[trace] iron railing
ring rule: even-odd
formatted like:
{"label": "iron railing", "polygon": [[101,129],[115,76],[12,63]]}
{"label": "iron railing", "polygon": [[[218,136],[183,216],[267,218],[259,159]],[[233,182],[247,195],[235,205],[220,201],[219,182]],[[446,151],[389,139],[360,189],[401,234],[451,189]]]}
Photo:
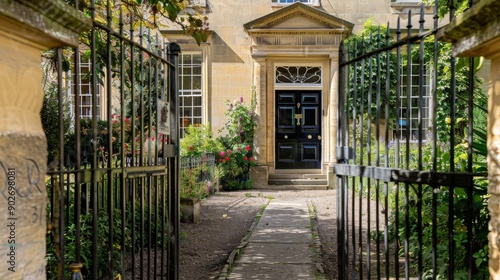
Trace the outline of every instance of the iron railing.
{"label": "iron railing", "polygon": [[46,76],[56,78],[57,122],[43,123],[46,130],[55,125],[58,136],[56,141],[49,140],[50,167],[46,181],[49,195],[48,220],[51,231],[47,238],[47,279],[178,279],[179,229],[178,155],[174,146],[178,145],[177,88],[177,57],[180,50],[177,44],[168,44],[158,35],[134,18],[134,11],[115,1],[92,1],[87,5],[81,1],[74,1],[76,8],[88,15],[94,21],[91,31],[80,35],[80,46],[72,49],[62,48],[46,53],[46,59],[53,61],[54,68],[44,68]]}
{"label": "iron railing", "polygon": [[216,168],[216,158],[214,153],[210,153],[200,156],[180,156],[180,166],[181,180],[180,178],[181,189],[183,188],[182,184],[193,184],[200,185],[204,187],[206,191],[206,195],[213,194],[216,190],[217,185]]}
{"label": "iron railing", "polygon": [[[400,19],[395,30],[376,27],[364,35],[346,40],[341,47],[337,163],[334,170],[337,176],[338,202],[337,214],[338,240],[338,279],[487,279],[487,230],[488,212],[486,206],[487,192],[484,145],[486,137],[481,131],[485,124],[481,91],[474,72],[474,59],[467,60],[467,66],[461,67],[455,58],[443,55],[449,46],[439,42],[435,35],[438,28],[438,5],[436,0],[433,29],[424,30],[425,18],[424,5],[420,11],[418,24],[413,25],[410,10],[406,29],[402,29]],[[449,9],[453,18],[454,7]]]}

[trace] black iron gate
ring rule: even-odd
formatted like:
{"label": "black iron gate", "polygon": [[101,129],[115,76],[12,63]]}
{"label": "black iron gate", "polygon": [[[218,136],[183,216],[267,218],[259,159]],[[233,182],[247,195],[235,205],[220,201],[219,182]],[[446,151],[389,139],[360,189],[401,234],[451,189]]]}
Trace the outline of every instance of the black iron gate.
{"label": "black iron gate", "polygon": [[180,51],[179,45],[166,43],[160,35],[142,26],[147,24],[134,19],[134,11],[115,1],[76,2],[78,8],[93,20],[93,28],[88,32],[80,35],[81,46],[73,49],[57,49],[44,54],[46,99],[42,113],[49,146],[49,170],[46,180],[49,201],[47,211],[50,231],[47,238],[47,279],[178,279],[179,231],[178,156],[175,147],[178,143],[177,90],[177,56]]}
{"label": "black iron gate", "polygon": [[[430,31],[424,30],[425,12],[422,5],[418,24],[413,25],[411,10],[408,14],[406,29],[401,28],[399,19],[397,28],[391,33],[389,27],[373,27],[363,35],[347,39],[341,47],[338,137],[336,174],[338,190],[337,224],[338,228],[338,279],[487,279],[488,223],[486,170],[485,95],[481,90],[475,72],[478,59],[459,60],[450,56],[450,46],[438,41],[435,35],[438,30],[438,7],[436,3],[433,27]],[[455,7],[450,8],[452,16]]]}

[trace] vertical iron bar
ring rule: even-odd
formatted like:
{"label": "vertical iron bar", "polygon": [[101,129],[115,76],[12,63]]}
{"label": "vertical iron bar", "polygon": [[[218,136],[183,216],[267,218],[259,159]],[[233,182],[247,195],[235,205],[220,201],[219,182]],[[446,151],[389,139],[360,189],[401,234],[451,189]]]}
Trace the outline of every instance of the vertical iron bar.
{"label": "vertical iron bar", "polygon": [[[357,60],[354,64],[354,80],[354,87],[353,85],[354,95],[352,104],[353,112],[353,131],[352,135],[353,149],[353,153],[354,153],[352,162],[355,164],[357,163],[357,143],[356,139],[357,131],[357,108],[358,104],[357,97],[358,91],[357,87],[358,81],[357,75],[359,70],[358,69],[359,62],[358,64]],[[355,177],[352,177],[352,183],[351,212],[351,234],[352,238],[351,240],[352,248],[351,252],[352,256],[351,271],[350,275],[352,275],[356,280],[356,273],[355,269],[356,263],[356,247],[355,214],[355,201],[356,195],[355,191],[356,181]],[[356,57],[358,50],[357,41],[354,42],[354,47],[352,52],[354,57]]]}
{"label": "vertical iron bar", "polygon": [[[134,34],[134,30],[133,26],[134,18],[131,12],[129,16],[130,25],[129,29],[130,35],[130,80],[130,91],[131,99],[130,97],[131,119],[131,160],[130,165],[135,167],[136,163],[136,150],[138,149],[136,146],[137,140],[138,138],[136,134],[136,118],[135,97],[136,99],[135,90],[135,55]],[[135,198],[136,190],[135,185],[136,179],[131,179],[127,181],[131,184],[131,208],[132,228],[131,232],[132,236],[131,238],[132,242],[131,250],[132,260],[136,260],[136,238],[135,234],[136,228],[136,220]],[[136,279],[136,267],[134,262],[132,268],[132,279]]]}
{"label": "vertical iron bar", "polygon": [[[65,243],[64,236],[65,238],[64,196],[64,145],[59,145],[58,184],[56,193],[58,210],[55,211],[55,222],[57,223],[54,237],[56,245],[56,252],[59,261],[58,266],[58,271],[59,279],[64,279],[65,251]],[[59,111],[58,121],[59,143],[64,143],[64,119],[63,114],[64,110],[63,103],[62,74],[62,48],[58,48],[56,51],[57,61],[57,70],[58,92],[58,113]]]}
{"label": "vertical iron bar", "polygon": [[[438,56],[438,41],[437,36],[434,35],[434,40],[433,51],[434,55],[433,60],[433,74],[434,76],[432,80],[433,85],[432,90],[433,90],[432,99],[432,117],[433,121],[432,130],[433,143],[432,156],[432,170],[437,171],[437,160],[438,156],[437,149],[437,90]],[[437,208],[437,196],[438,186],[432,186],[432,262],[433,280],[437,279]],[[433,21],[434,24],[433,27],[434,32],[437,32],[438,26],[438,19],[439,21],[438,11],[439,5],[437,0],[435,2]]]}
{"label": "vertical iron bar", "polygon": [[[401,49],[398,45],[396,52],[396,72],[396,112],[397,120],[396,118],[395,153],[395,168],[400,168],[400,138],[401,134],[400,129],[400,120],[402,119],[400,107],[401,101],[401,80],[402,78],[400,64],[401,66]],[[400,279],[399,278],[399,258],[398,254],[399,250],[399,212],[400,211],[395,211],[395,247],[394,251],[395,259],[395,270],[396,280]],[[395,209],[399,210],[399,183],[396,183],[395,198]],[[396,41],[400,43],[401,36],[400,19],[399,16],[397,20]]]}
{"label": "vertical iron bar", "polygon": [[[366,67],[366,62],[364,57],[361,61],[361,68],[360,83],[361,87],[360,122],[360,144],[359,163],[362,167],[364,164],[364,123],[365,89],[364,87],[365,83],[364,78]],[[359,182],[360,184],[358,196],[358,226],[359,258],[359,265],[358,269],[359,271],[360,279],[363,279],[363,248],[362,217],[362,208],[363,204],[362,199],[363,199],[364,183],[363,177],[359,177]],[[361,44],[361,54],[365,54],[366,43],[362,35]]]}
{"label": "vertical iron bar", "polygon": [[[344,186],[343,181],[343,176],[337,176],[337,247],[337,265],[338,277],[341,279],[345,279],[344,272],[344,250],[343,250],[345,242],[344,233],[344,229],[343,194],[343,190]],[[344,76],[346,65],[343,65],[345,58],[344,43],[341,41],[339,48],[340,63],[339,64],[339,91],[338,102],[339,106],[338,111],[337,147],[346,147],[344,141],[345,127],[343,122],[344,120],[344,96],[345,80]]]}
{"label": "vertical iron bar", "polygon": [[[412,43],[407,41],[407,59],[406,88],[406,145],[405,168],[409,170],[410,168],[410,137],[412,124],[411,123],[411,107],[412,85]],[[407,183],[405,183],[405,277],[408,279],[410,275],[410,270],[409,268],[410,264],[409,260],[410,236],[409,205],[409,189],[410,185]],[[410,38],[412,34],[411,13],[409,9],[408,14],[407,37]]]}
{"label": "vertical iron bar", "polygon": [[[92,99],[92,144],[91,148],[92,156],[92,162],[91,166],[92,172],[92,178],[91,189],[92,193],[91,197],[92,203],[92,232],[93,230],[92,239],[92,278],[96,280],[98,276],[97,267],[97,242],[98,238],[97,234],[98,205],[98,180],[96,172],[95,172],[98,167],[96,148],[97,140],[97,133],[96,129],[97,123],[96,115],[97,95],[98,90],[96,62],[97,56],[96,51],[96,31],[94,26],[91,31],[91,75],[92,79],[91,83]],[[92,0],[89,8],[91,14],[91,18],[95,23],[95,1]]]}
{"label": "vertical iron bar", "polygon": [[[468,137],[467,141],[468,145],[467,150],[468,159],[467,172],[472,174],[473,170],[473,150],[474,116],[473,111],[474,107],[475,70],[476,71],[474,64],[474,58],[469,58],[469,78],[468,115]],[[467,261],[468,279],[471,280],[473,277],[473,266],[474,262],[473,253],[473,231],[474,207],[473,200],[474,190],[473,179],[471,178],[469,182],[469,185],[467,193],[467,198],[468,212],[469,216],[466,222],[468,243],[468,247],[467,252],[468,252]],[[470,0],[469,4],[471,7],[475,4],[474,0]]]}
{"label": "vertical iron bar", "polygon": [[176,146],[174,157],[169,158],[169,191],[170,223],[172,230],[170,241],[171,251],[170,249],[169,264],[169,279],[175,280],[179,279],[179,209],[180,205],[179,188],[179,167],[178,163],[179,155],[179,125],[178,86],[178,56],[181,50],[179,45],[175,43],[169,43],[168,56],[169,62],[173,64],[169,68],[169,84],[170,118],[171,126],[169,143]]}
{"label": "vertical iron bar", "polygon": [[[107,166],[108,170],[107,182],[107,186],[104,183],[103,187],[107,187],[108,193],[107,201],[108,211],[108,251],[109,278],[113,278],[113,254],[114,234],[113,230],[114,218],[113,212],[114,208],[113,202],[113,189],[115,181],[113,177],[112,169],[113,153],[113,130],[111,118],[112,104],[112,94],[113,90],[111,69],[112,69],[111,31],[111,23],[112,19],[111,14],[110,0],[107,0],[106,5],[106,18],[108,30],[106,32],[106,50],[107,54],[106,69],[106,88],[107,98],[106,102],[107,106],[108,142],[108,162]],[[123,139],[120,141],[116,140],[121,145],[119,150],[123,153]],[[119,120],[122,124],[124,120],[124,116],[123,115]]]}
{"label": "vertical iron bar", "polygon": [[[369,57],[368,68],[368,87],[367,108],[367,112],[368,116],[367,121],[367,163],[367,167],[372,165],[371,153],[372,154],[371,146],[372,130],[372,101],[373,93],[372,89],[373,81],[373,61],[372,57]],[[368,209],[371,209],[371,182],[370,178],[367,178],[367,196],[366,201],[367,205],[367,226],[368,232],[371,230],[371,213]],[[366,261],[367,275],[369,279],[371,276],[371,244],[368,233],[367,237],[367,259]],[[360,222],[362,221],[361,216],[363,212],[361,201],[363,195],[360,191]],[[371,31],[369,37],[369,42],[370,46],[373,46],[373,37]],[[365,154],[361,151],[361,158],[363,158]],[[361,86],[364,87],[364,83],[361,83]],[[372,50],[368,47],[368,52]],[[363,180],[362,176],[360,180]],[[363,71],[364,76],[365,71]],[[360,225],[360,230],[362,228]],[[361,98],[364,100],[364,97]]]}
{"label": "vertical iron bar", "polygon": [[[80,187],[81,181],[81,140],[80,136],[81,134],[80,117],[81,113],[80,102],[80,93],[81,95],[80,86],[81,86],[80,79],[80,50],[77,45],[74,49],[74,70],[75,74],[73,79],[74,83],[74,92],[75,112],[74,116],[76,156],[75,169],[75,213],[74,217],[75,233],[75,262],[80,263],[81,256],[80,243],[81,227],[80,223],[81,207],[81,191]],[[79,10],[79,4],[77,0],[75,3],[75,9]]]}
{"label": "vertical iron bar", "polygon": [[[380,79],[381,73],[380,56],[380,52],[377,52],[376,60],[377,68],[377,76],[376,103],[376,132],[375,130],[376,137],[375,141],[376,145],[376,166],[379,167],[380,165],[380,131],[381,111],[380,113],[381,105],[381,84]],[[380,203],[380,180],[376,180],[376,233],[377,240],[376,238],[377,258],[377,278],[380,279],[381,278],[380,255],[380,241],[379,237],[380,231],[380,216],[379,218],[380,211],[379,207]],[[380,49],[381,45],[380,27],[379,25],[377,32],[377,49]],[[370,212],[369,208],[367,212]],[[368,230],[371,230],[370,226]],[[371,157],[371,154],[368,156]]]}
{"label": "vertical iron bar", "polygon": [[[390,73],[390,59],[391,51],[387,50],[385,54],[386,56],[386,68],[385,72],[386,76],[385,91],[385,148],[384,167],[387,168],[389,167],[389,123],[390,125],[389,117],[390,117],[389,113],[390,83],[391,78]],[[386,279],[388,279],[390,273],[389,232],[389,222],[388,218],[389,206],[388,198],[389,192],[389,184],[386,182],[384,182],[384,191],[385,201],[384,205],[385,209],[384,218],[385,222],[384,227],[384,241],[385,263],[385,271]],[[390,33],[389,23],[387,23],[385,39],[386,46],[388,46],[390,42]]]}
{"label": "vertical iron bar", "polygon": [[[120,155],[121,169],[120,175],[121,197],[121,251],[121,267],[120,271],[121,275],[125,275],[125,270],[124,259],[126,256],[126,242],[125,244],[126,236],[126,217],[127,213],[126,208],[126,186],[124,170],[127,167],[125,151],[123,151],[124,146]],[[120,46],[120,112],[123,117],[127,116],[125,109],[125,44],[123,39],[124,35],[123,9],[120,4],[119,23],[119,31],[121,36],[119,40]],[[121,122],[120,125],[122,142],[125,143],[126,136],[125,131],[125,122]],[[132,138],[132,143],[134,142],[133,138],[128,135],[130,140]]]}
{"label": "vertical iron bar", "polygon": [[[451,83],[450,88],[451,95],[450,98],[451,119],[450,128],[450,172],[455,172],[454,159],[455,161],[455,128],[456,116],[455,112],[456,100],[456,61],[455,57],[451,56],[450,59]],[[453,236],[454,236],[453,230],[454,222],[454,187],[452,184],[450,187],[449,199],[448,203],[449,211],[448,221],[449,233],[448,237],[449,239],[449,261],[450,259],[449,268],[449,274],[450,280],[454,278],[455,263],[454,260],[454,247],[455,245]],[[450,22],[455,16],[455,12],[454,1],[450,1]]]}
{"label": "vertical iron bar", "polygon": [[[152,130],[155,128],[152,126],[153,112],[152,104],[153,92],[151,88],[151,61],[152,57],[150,55],[146,64],[148,69],[147,74],[147,92],[148,100],[147,98],[148,110],[148,138],[147,142],[148,144],[147,153],[148,157],[148,161],[147,165],[152,166],[152,161],[151,146],[153,145]],[[151,174],[148,178],[147,192],[148,198],[148,224],[147,228],[148,234],[148,251],[147,264],[148,276],[151,270],[151,252],[152,246],[151,237],[152,205],[151,200],[152,190],[152,178]],[[151,50],[151,41],[150,28],[148,28],[147,38],[147,42],[148,50]]]}
{"label": "vertical iron bar", "polygon": [[[424,67],[424,56],[425,40],[421,40],[419,48],[419,83],[418,87],[419,91],[419,99],[418,130],[418,170],[423,170],[422,161],[422,154],[423,132],[423,114],[424,82],[425,84],[424,75],[425,74]],[[417,238],[418,246],[417,244],[418,256],[417,264],[418,268],[418,276],[420,280],[422,277],[423,271],[423,267],[422,240],[422,196],[423,198],[422,184],[418,183],[417,193]],[[419,31],[420,34],[423,34],[424,30],[424,6],[422,5],[420,10]]]}
{"label": "vertical iron bar", "polygon": [[[138,80],[139,86],[139,102],[138,104],[139,108],[140,126],[139,131],[140,135],[139,150],[139,166],[143,166],[144,164],[143,160],[144,156],[144,146],[145,142],[144,135],[144,117],[145,119],[144,112],[144,76],[143,71],[144,73],[144,51],[141,49],[139,49],[139,82]],[[143,33],[142,22],[141,20],[139,31],[139,43],[142,48],[143,46]],[[141,257],[141,261],[143,261],[142,259]]]}

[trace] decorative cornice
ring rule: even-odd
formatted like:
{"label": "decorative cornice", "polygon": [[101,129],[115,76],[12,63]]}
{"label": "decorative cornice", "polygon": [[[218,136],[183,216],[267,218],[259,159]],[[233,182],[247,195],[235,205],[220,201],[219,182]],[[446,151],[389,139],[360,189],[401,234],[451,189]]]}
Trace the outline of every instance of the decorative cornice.
{"label": "decorative cornice", "polygon": [[47,47],[53,47],[65,45],[77,46],[79,44],[78,37],[82,31],[89,30],[93,22],[82,13],[71,6],[59,0],[39,0],[35,1],[29,0],[0,0],[0,17],[4,22],[0,27],[7,31],[14,33],[27,40]]}
{"label": "decorative cornice", "polygon": [[310,19],[325,26],[325,29],[335,29],[344,30],[345,34],[350,34],[354,24],[331,15],[321,10],[309,6],[299,2],[293,4],[271,13],[247,23],[243,27],[249,32],[254,29],[272,29],[272,26],[291,18],[299,16]]}

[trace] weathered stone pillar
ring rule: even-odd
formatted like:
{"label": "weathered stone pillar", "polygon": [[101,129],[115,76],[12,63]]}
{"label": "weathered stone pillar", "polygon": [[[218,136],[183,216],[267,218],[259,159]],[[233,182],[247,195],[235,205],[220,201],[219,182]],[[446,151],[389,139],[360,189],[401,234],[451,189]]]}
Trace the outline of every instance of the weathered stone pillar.
{"label": "weathered stone pillar", "polygon": [[464,13],[460,15],[438,34],[442,39],[453,43],[453,56],[472,57],[483,56],[491,60],[490,76],[488,98],[488,121],[487,130],[488,134],[487,147],[489,152],[488,157],[489,189],[491,196],[488,202],[488,206],[491,218],[489,224],[489,265],[490,279],[500,279],[500,1],[496,0],[482,0],[476,5]]}
{"label": "weathered stone pillar", "polygon": [[333,173],[333,166],[336,161],[337,132],[338,126],[338,108],[339,82],[339,55],[338,50],[337,52],[330,54],[330,79],[331,83],[330,90],[329,95],[330,93],[328,108],[328,128],[324,131],[329,133],[328,138],[329,142],[327,151],[324,158],[329,162],[328,171],[328,182],[329,188],[335,188],[336,177]]}
{"label": "weathered stone pillar", "polygon": [[262,186],[267,185],[268,173],[267,158],[268,160],[268,147],[266,142],[267,138],[268,125],[267,122],[267,62],[266,57],[256,56],[255,55],[253,68],[254,84],[257,97],[257,105],[256,112],[258,116],[260,125],[257,128],[255,136],[255,145],[257,154],[258,166],[253,167],[251,170],[251,176],[254,186]]}
{"label": "weathered stone pillar", "polygon": [[41,61],[41,51],[52,47],[78,44],[78,33],[84,27],[90,25],[89,20],[68,5],[58,0],[40,0],[36,1],[22,0],[0,0],[0,194],[0,244],[0,279],[45,279],[45,244],[47,228],[46,223],[46,200],[45,177],[47,156],[45,135],[41,125],[40,112],[43,100]]}

